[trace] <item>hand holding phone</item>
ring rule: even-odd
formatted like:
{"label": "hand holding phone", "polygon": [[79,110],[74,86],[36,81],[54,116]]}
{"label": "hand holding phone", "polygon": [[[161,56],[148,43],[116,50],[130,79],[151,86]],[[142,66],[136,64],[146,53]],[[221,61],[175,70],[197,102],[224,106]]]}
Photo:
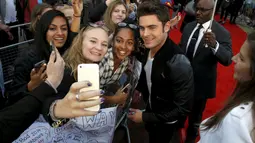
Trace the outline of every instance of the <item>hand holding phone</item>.
{"label": "hand holding phone", "polygon": [[43,60],[39,62],[35,64],[34,63],[34,68],[37,73],[43,65],[47,63],[45,62],[47,61]]}
{"label": "hand holding phone", "polygon": [[55,55],[55,59],[54,62],[55,62],[57,57],[56,52],[56,48],[53,42],[51,40],[50,45],[50,52],[54,51]]}
{"label": "hand holding phone", "polygon": [[121,92],[127,93],[128,88],[131,86],[129,82],[128,84],[121,89]]}
{"label": "hand holding phone", "polygon": [[46,68],[46,64],[44,60],[42,61],[41,61],[35,64],[33,69],[31,70],[30,75],[30,80],[28,84],[27,83],[27,87],[28,91],[32,91],[34,89],[44,81],[47,77]]}
{"label": "hand holding phone", "polygon": [[[99,68],[98,64],[79,64],[77,68],[78,68],[78,77],[78,81],[89,81],[92,85],[89,87],[84,88],[80,90],[80,92],[84,92],[92,90],[99,90],[99,72]],[[97,105],[97,106],[86,108],[84,109],[91,111],[99,111],[100,107],[100,105]],[[100,97],[98,96],[97,96],[93,98],[90,98],[90,100],[97,99]]]}

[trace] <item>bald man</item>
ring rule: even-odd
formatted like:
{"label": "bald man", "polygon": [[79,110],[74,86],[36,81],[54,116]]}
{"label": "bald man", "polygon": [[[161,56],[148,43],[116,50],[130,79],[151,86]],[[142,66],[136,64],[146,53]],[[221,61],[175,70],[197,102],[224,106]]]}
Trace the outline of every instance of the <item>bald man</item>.
{"label": "bald man", "polygon": [[[190,23],[185,26],[182,37],[180,45],[182,49],[186,52],[186,55],[190,61],[193,68],[195,89],[194,94],[194,100],[192,112],[189,116],[189,125],[187,133],[186,143],[195,143],[195,140],[198,135],[198,130],[200,123],[202,119],[202,114],[204,110],[206,105],[207,99],[215,97],[216,86],[217,68],[217,64],[219,63],[225,66],[229,66],[231,64],[232,50],[232,44],[230,35],[228,31],[224,27],[217,23],[218,22],[213,21],[212,26],[212,32],[208,32],[210,21],[213,11],[214,4],[214,0],[199,0],[195,7],[196,7],[196,21]],[[205,46],[206,43],[209,46]]]}

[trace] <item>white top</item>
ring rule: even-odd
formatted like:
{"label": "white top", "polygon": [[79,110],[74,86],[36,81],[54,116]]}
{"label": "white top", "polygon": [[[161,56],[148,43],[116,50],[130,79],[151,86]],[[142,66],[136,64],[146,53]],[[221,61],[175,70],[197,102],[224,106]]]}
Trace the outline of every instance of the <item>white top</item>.
{"label": "white top", "polygon": [[[194,51],[193,56],[194,57],[200,43],[204,35],[204,31],[205,33],[208,29],[210,25],[210,19],[209,21],[201,25],[204,27],[200,29],[198,39],[196,43]],[[199,24],[197,24],[197,25],[192,32],[188,40],[188,42],[186,48],[186,52],[188,51],[188,47],[190,43],[192,37],[199,26]],[[219,44],[218,41],[215,49],[211,48],[214,54],[216,54],[217,51],[219,47]]]}
{"label": "white top", "polygon": [[152,86],[151,80],[151,76],[152,66],[154,58],[151,58],[151,52],[149,52],[147,61],[145,67],[144,65],[144,69],[146,73],[147,84],[149,92],[149,103],[151,107],[151,96],[150,98],[151,94],[151,84]]}
{"label": "white top", "polygon": [[251,101],[250,103],[242,104],[236,107],[229,112],[223,120],[222,122],[217,129],[218,130],[211,129],[206,131],[202,131],[202,125],[207,119],[203,121],[200,127],[200,139],[199,143],[253,143],[251,136],[252,130],[254,127],[252,120],[252,107],[253,103]]}

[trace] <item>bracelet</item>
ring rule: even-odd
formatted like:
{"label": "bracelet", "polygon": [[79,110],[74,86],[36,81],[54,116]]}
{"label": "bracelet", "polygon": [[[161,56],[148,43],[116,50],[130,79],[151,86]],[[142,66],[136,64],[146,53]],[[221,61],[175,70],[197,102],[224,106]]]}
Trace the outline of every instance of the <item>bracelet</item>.
{"label": "bracelet", "polygon": [[81,15],[78,15],[78,16],[74,14],[72,15],[75,17],[81,17]]}
{"label": "bracelet", "polygon": [[56,100],[51,104],[49,114],[52,120],[56,122],[58,122],[60,120],[62,119],[60,119],[56,117],[55,117],[54,113],[54,109],[56,105],[56,103],[60,100]]}
{"label": "bracelet", "polygon": [[57,128],[65,124],[70,120],[68,119],[61,119],[63,120],[59,120],[57,121],[52,123],[52,127],[55,128]]}

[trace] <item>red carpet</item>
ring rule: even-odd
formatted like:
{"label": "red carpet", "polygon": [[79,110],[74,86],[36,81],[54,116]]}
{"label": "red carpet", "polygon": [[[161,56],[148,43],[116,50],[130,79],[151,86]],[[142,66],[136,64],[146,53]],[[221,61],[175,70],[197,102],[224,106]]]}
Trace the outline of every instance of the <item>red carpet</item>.
{"label": "red carpet", "polygon": [[[235,85],[235,82],[233,78],[233,63],[230,67],[225,67],[219,64],[218,67],[217,74],[218,72],[217,79],[217,85],[216,98],[212,99],[210,99],[207,103],[206,109],[205,110],[203,116],[204,119],[210,116],[211,116],[218,111],[222,107],[226,100],[233,90]],[[236,25],[230,25],[227,21],[224,26],[231,34],[232,42],[232,46],[233,52],[234,54],[238,53],[242,45],[246,38],[246,33]],[[179,43],[181,38],[181,33],[176,29],[170,32],[170,37],[174,42]],[[220,16],[215,16],[215,19],[218,20]],[[179,26],[180,28],[181,22],[180,21],[178,28]]]}

